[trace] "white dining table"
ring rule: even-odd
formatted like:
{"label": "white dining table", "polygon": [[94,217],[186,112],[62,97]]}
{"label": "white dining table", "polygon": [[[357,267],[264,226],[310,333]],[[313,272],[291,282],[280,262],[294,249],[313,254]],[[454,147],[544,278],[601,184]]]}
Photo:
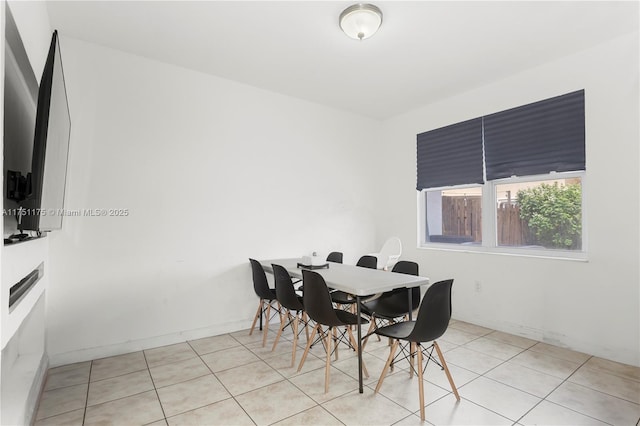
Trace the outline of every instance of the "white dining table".
{"label": "white dining table", "polygon": [[[411,288],[429,284],[429,277],[417,276],[338,263],[328,262],[328,267],[312,269],[322,276],[329,287],[354,295],[356,299],[357,318],[358,360],[359,392],[363,394],[362,346],[361,315],[360,303],[362,298],[399,288]],[[273,259],[260,261],[265,271],[273,273],[272,264],[282,265],[292,277],[302,278],[302,272],[304,268],[299,266],[302,262],[302,258],[286,258],[284,259]],[[411,293],[409,290],[408,306],[412,306]]]}

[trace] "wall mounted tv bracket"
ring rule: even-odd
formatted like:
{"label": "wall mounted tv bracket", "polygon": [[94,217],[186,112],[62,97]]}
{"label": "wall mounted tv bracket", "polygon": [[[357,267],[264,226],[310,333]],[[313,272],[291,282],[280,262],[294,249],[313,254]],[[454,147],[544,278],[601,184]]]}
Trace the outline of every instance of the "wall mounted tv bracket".
{"label": "wall mounted tv bracket", "polygon": [[22,176],[22,172],[9,170],[7,172],[7,190],[6,194],[8,199],[18,202],[20,202],[32,195],[32,175],[29,171],[26,176]]}

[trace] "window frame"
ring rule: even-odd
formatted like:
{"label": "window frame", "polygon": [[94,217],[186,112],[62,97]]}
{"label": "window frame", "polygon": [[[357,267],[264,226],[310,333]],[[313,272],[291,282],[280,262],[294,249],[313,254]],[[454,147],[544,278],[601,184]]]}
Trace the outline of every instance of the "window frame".
{"label": "window frame", "polygon": [[[573,172],[552,172],[548,174],[512,177],[488,181],[483,184],[460,185],[423,189],[417,193],[418,226],[417,245],[418,249],[432,249],[445,251],[470,252],[531,257],[562,259],[588,261],[588,239],[586,201],[586,171],[575,171]],[[582,221],[581,250],[546,249],[523,247],[501,246],[497,245],[497,199],[496,190],[498,185],[550,180],[564,179],[580,178],[582,190],[581,211]],[[466,245],[440,242],[436,243],[427,241],[427,219],[426,192],[468,188],[470,187],[482,187],[482,242],[477,245]]]}
{"label": "window frame", "polygon": [[[484,184],[476,184],[453,185],[440,187],[426,188],[420,191],[418,195],[419,199],[418,213],[420,218],[419,223],[418,246],[439,246],[443,247],[456,246],[461,244],[449,243],[440,243],[427,241],[427,203],[426,205],[427,192],[443,191],[450,190],[457,190],[469,188],[481,188],[482,204],[482,210],[484,213],[485,205],[485,193]],[[484,233],[485,225],[485,216],[483,212],[482,217],[482,230]],[[482,244],[478,244],[473,247],[480,247]]]}

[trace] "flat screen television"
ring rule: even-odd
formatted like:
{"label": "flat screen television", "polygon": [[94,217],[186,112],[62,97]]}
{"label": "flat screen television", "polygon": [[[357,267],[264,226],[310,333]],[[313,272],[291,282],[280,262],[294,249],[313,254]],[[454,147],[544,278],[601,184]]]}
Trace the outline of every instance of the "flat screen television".
{"label": "flat screen television", "polygon": [[64,215],[64,204],[71,123],[57,31],[54,31],[39,87],[38,94],[30,177],[25,180],[30,188],[24,191],[26,199],[18,203],[21,208],[17,218],[18,222],[17,227],[21,232],[28,231],[44,232],[61,229]]}

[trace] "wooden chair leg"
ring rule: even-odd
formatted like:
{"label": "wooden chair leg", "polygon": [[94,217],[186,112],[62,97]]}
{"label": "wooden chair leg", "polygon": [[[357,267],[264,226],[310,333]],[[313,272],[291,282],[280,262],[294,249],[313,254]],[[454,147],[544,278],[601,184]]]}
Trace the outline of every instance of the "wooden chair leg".
{"label": "wooden chair leg", "polygon": [[445,360],[439,346],[435,340],[433,343],[436,350],[441,363],[443,367],[453,392],[456,397],[457,400],[460,401],[460,397],[457,390],[452,377]]}
{"label": "wooden chair leg", "polygon": [[263,305],[263,299],[260,299],[259,302],[258,309],[255,316],[254,317],[250,331],[249,335],[252,335],[253,332],[257,321],[258,319],[262,313]]}
{"label": "wooden chair leg", "polygon": [[265,347],[266,343],[269,325],[271,303],[268,301],[265,302],[268,303],[266,313],[266,320],[264,325],[263,323],[263,340],[262,347]]}
{"label": "wooden chair leg", "polygon": [[369,375],[368,370],[365,363],[364,359],[363,358],[362,363],[363,376],[365,379],[369,379],[370,376]]}
{"label": "wooden chair leg", "polygon": [[283,310],[282,306],[279,301],[276,300],[278,313],[281,320],[282,322],[283,314]]}
{"label": "wooden chair leg", "polygon": [[365,339],[364,338],[362,343],[363,351],[364,351],[367,342],[370,336],[369,335],[375,328],[375,317],[372,315],[370,319],[370,325],[366,333],[367,337]]}
{"label": "wooden chair leg", "polygon": [[305,330],[307,341],[309,340],[309,334],[308,325],[309,319],[306,313],[306,312],[303,311],[302,314],[302,319],[305,323]]}
{"label": "wooden chair leg", "polygon": [[[358,345],[351,329],[352,328],[347,327],[346,330],[348,333],[350,342],[352,346],[355,350],[357,353],[358,347]],[[363,344],[363,351],[364,349],[364,342]]]}
{"label": "wooden chair leg", "polygon": [[[284,319],[281,314],[280,319],[280,326],[277,334],[272,347],[272,352],[274,351],[281,336],[286,323],[285,324],[285,319]],[[287,315],[289,318],[290,314],[289,311],[287,309]]]}
{"label": "wooden chair leg", "polygon": [[332,331],[334,343],[335,360],[337,361],[338,359],[338,345],[339,347],[337,340],[337,329],[336,327],[332,327]]}
{"label": "wooden chair leg", "polygon": [[417,351],[418,377],[419,393],[420,411],[421,421],[425,421],[424,396],[424,385],[422,363],[422,348],[419,343],[416,346]]}
{"label": "wooden chair leg", "polygon": [[411,378],[413,375],[414,370],[415,352],[415,344],[414,342],[410,342],[409,348],[410,354],[409,352],[410,369],[409,373]]}
{"label": "wooden chair leg", "polygon": [[298,340],[298,326],[299,322],[298,313],[296,313],[296,315],[293,320],[294,336],[293,344],[292,357],[291,367],[294,367],[296,355]]}
{"label": "wooden chair leg", "polygon": [[374,393],[378,392],[381,386],[389,368],[392,362],[396,351],[398,346],[399,341],[395,340],[392,346],[391,345],[389,356],[382,371],[381,375],[375,389]]}
{"label": "wooden chair leg", "polygon": [[[330,372],[331,364],[330,366],[331,358],[331,351],[332,331],[335,332],[335,329],[330,327],[327,331],[326,336],[326,356],[325,379],[325,394],[328,393],[329,388]],[[336,353],[337,351],[337,344],[336,346]]]}
{"label": "wooden chair leg", "polygon": [[313,330],[310,338],[307,343],[305,350],[301,359],[301,361],[297,370],[297,372],[300,372],[303,365],[305,361],[311,346],[313,342],[313,340],[318,330],[319,325],[316,325]]}

